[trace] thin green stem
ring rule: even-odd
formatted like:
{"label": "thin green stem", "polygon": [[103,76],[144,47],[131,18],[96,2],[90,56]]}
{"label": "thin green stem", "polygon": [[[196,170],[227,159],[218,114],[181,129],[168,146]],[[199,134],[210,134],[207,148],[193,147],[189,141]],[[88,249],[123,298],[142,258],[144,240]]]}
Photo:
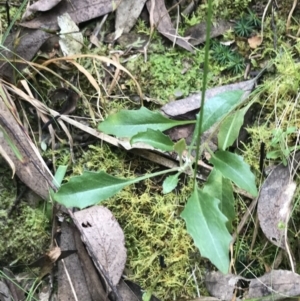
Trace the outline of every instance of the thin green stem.
{"label": "thin green stem", "polygon": [[195,164],[193,181],[194,183],[194,187],[195,187],[198,165],[197,163],[199,159],[200,154],[201,134],[203,118],[204,109],[205,95],[207,83],[208,72],[209,58],[210,35],[211,28],[212,12],[212,0],[208,0],[207,18],[206,25],[206,38],[205,49],[204,64],[204,68],[202,86],[201,105],[200,116],[198,120],[197,121],[195,131],[196,134],[194,139],[196,139],[196,151]]}
{"label": "thin green stem", "polygon": [[21,4],[20,6],[14,15],[14,16],[9,26],[6,30],[2,38],[1,43],[2,44],[3,44],[17,20],[21,15],[22,11],[25,7],[28,1],[29,0],[24,0]]}
{"label": "thin green stem", "polygon": [[183,168],[179,167],[175,167],[177,168],[167,169],[169,170],[164,170],[159,172],[148,174],[145,175],[134,179],[132,179],[131,183],[134,184],[132,183],[137,183],[143,180],[147,180],[146,179],[158,176],[169,173],[177,171],[177,172],[181,170]]}

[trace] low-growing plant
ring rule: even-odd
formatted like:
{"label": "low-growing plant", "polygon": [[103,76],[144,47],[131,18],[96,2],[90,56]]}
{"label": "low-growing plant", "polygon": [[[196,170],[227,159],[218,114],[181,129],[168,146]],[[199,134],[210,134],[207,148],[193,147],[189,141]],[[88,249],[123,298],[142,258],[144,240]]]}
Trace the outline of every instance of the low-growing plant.
{"label": "low-growing plant", "polygon": [[252,11],[248,8],[248,13],[247,17],[246,17],[248,21],[254,28],[259,29],[260,29],[261,25],[261,21],[258,17],[257,14]]}
{"label": "low-growing plant", "polygon": [[218,63],[222,65],[227,65],[232,59],[234,55],[233,51],[231,50],[229,46],[224,45],[218,42],[216,42],[213,44],[212,51],[212,58]]}
{"label": "low-growing plant", "polygon": [[[207,39],[205,46],[205,57],[201,109],[195,121],[187,120],[172,120],[157,112],[153,112],[143,107],[138,110],[124,110],[107,117],[98,127],[102,132],[124,138],[129,138],[132,145],[138,142],[145,143],[160,151],[176,152],[180,158],[180,165],[177,167],[149,174],[136,178],[118,178],[103,171],[99,172],[84,171],[83,175],[72,177],[68,183],[62,185],[57,193],[53,195],[54,199],[67,207],[73,207],[84,208],[98,203],[111,197],[127,186],[149,178],[171,173],[162,183],[163,193],[167,194],[177,187],[181,173],[193,171],[193,191],[188,199],[184,209],[181,213],[181,217],[185,220],[188,232],[192,237],[202,256],[208,258],[222,273],[227,273],[229,268],[229,252],[231,224],[235,216],[233,191],[232,182],[256,197],[257,191],[255,183],[255,178],[250,169],[249,165],[239,155],[226,151],[236,139],[243,122],[244,115],[248,107],[238,109],[243,103],[243,90],[223,92],[204,103],[208,71],[209,45],[211,40]],[[183,139],[175,143],[162,132],[173,127],[192,123],[196,126],[192,142],[188,147]],[[204,149],[212,155],[209,161],[214,167],[207,180],[206,184],[201,187],[197,180],[198,165],[196,164]],[[222,124],[218,136],[219,151],[213,153],[206,142],[201,148],[201,135],[216,124]],[[212,8],[211,10],[212,1],[209,1],[208,20],[211,20]],[[208,22],[207,33],[208,38],[210,31],[210,22]],[[194,159],[191,154],[196,148],[196,155]]]}
{"label": "low-growing plant", "polygon": [[287,165],[287,161],[290,156],[290,154],[299,149],[300,148],[297,144],[293,146],[288,146],[288,142],[292,136],[296,136],[297,135],[297,131],[296,127],[288,127],[285,131],[281,128],[277,128],[272,131],[273,138],[272,139],[270,145],[271,149],[267,154],[267,159],[280,159],[282,163],[286,166]]}
{"label": "low-growing plant", "polygon": [[238,74],[244,71],[245,69],[245,59],[239,54],[237,53],[233,55],[230,62],[229,63],[228,69],[232,71],[234,74]]}
{"label": "low-growing plant", "polygon": [[249,18],[243,17],[235,24],[234,29],[235,32],[238,36],[243,37],[249,37],[253,31],[254,29],[254,27],[248,19]]}
{"label": "low-growing plant", "polygon": [[237,74],[242,72],[245,68],[245,59],[238,53],[230,48],[230,46],[227,46],[215,41],[214,42],[211,48],[212,59],[222,66],[226,70],[232,71],[233,74]]}
{"label": "low-growing plant", "polygon": [[234,27],[234,30],[237,35],[241,37],[249,37],[252,33],[255,30],[259,30],[261,26],[261,21],[254,12],[249,9],[248,10],[248,14],[243,16],[242,17],[242,18],[237,21]]}

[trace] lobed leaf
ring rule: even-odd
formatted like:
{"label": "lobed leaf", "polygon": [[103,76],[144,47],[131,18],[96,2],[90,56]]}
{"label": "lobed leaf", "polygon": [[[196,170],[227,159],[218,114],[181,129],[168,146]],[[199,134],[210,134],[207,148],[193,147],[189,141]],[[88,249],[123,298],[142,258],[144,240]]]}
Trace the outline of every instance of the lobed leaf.
{"label": "lobed leaf", "polygon": [[231,237],[226,227],[227,219],[219,209],[219,200],[208,194],[202,191],[197,186],[189,199],[184,210],[181,214],[181,216],[186,222],[188,232],[192,237],[196,246],[198,247],[202,256],[208,258],[222,273],[227,273],[229,268],[229,248]]}
{"label": "lobed leaf", "polygon": [[222,176],[221,172],[214,168],[211,172],[203,188],[203,192],[204,192],[215,198],[220,200],[219,208],[223,214],[227,217],[228,221],[226,224],[228,231],[232,232],[232,223],[235,217],[234,199],[233,192],[232,183],[227,179]]}
{"label": "lobed leaf", "polygon": [[225,178],[229,179],[235,183],[239,187],[247,191],[254,196],[257,196],[258,192],[255,182],[255,176],[251,171],[249,165],[245,162],[244,162],[242,157],[230,152],[220,150],[213,154],[209,161],[213,164],[215,168],[219,170]]}
{"label": "lobed leaf", "polygon": [[168,176],[164,181],[162,186],[163,188],[163,193],[166,194],[170,192],[176,188],[179,180],[179,173],[176,173],[178,174]]}

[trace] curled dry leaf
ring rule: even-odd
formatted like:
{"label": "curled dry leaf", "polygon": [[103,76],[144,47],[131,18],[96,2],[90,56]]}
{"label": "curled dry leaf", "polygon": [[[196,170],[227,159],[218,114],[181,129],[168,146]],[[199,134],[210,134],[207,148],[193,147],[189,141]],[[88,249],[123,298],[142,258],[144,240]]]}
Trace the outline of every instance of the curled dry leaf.
{"label": "curled dry leaf", "polygon": [[57,247],[54,247],[46,254],[49,258],[51,262],[56,262],[58,258],[59,258],[61,254],[61,250],[60,248],[56,246]]}
{"label": "curled dry leaf", "polygon": [[262,41],[262,37],[258,35],[254,36],[248,39],[248,43],[250,47],[250,48],[254,49],[261,45],[263,40]]}
{"label": "curled dry leaf", "polygon": [[213,296],[225,301],[233,300],[238,296],[239,300],[258,298],[254,300],[262,300],[266,301],[281,300],[287,297],[299,296],[300,292],[300,275],[286,270],[274,270],[260,277],[252,279],[248,279],[232,274],[223,275],[222,273],[214,271],[207,274],[205,280],[206,286],[209,293]]}
{"label": "curled dry leaf", "polygon": [[105,272],[104,279],[108,278],[115,287],[118,284],[124,269],[126,261],[126,252],[124,234],[117,221],[112,214],[107,208],[100,206],[96,206],[74,213],[74,220],[78,228],[82,235],[83,241],[86,245],[89,252],[94,262],[100,262],[103,271],[99,271],[101,274]]}
{"label": "curled dry leaf", "polygon": [[[261,229],[269,240],[275,245],[287,251],[286,238],[286,229],[291,210],[291,204],[296,187],[295,183],[291,181],[291,165],[287,166],[281,164],[275,167],[262,186],[258,200],[258,206],[257,211]],[[293,163],[295,167],[299,153]]]}

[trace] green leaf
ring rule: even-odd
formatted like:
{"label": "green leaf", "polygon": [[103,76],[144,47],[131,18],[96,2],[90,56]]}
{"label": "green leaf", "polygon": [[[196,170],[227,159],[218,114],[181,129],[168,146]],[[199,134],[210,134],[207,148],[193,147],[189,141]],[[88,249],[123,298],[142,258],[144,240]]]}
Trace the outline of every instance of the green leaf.
{"label": "green leaf", "polygon": [[67,169],[68,166],[64,165],[59,165],[59,166],[56,172],[54,177],[56,182],[58,186],[58,188],[61,184],[65,176]]}
{"label": "green leaf", "polygon": [[203,188],[203,192],[208,194],[213,197],[220,200],[219,208],[223,214],[227,217],[228,221],[226,225],[229,232],[232,232],[232,223],[235,217],[234,199],[232,185],[230,181],[222,176],[222,175],[218,170],[214,168],[211,172]]}
{"label": "green leaf", "polygon": [[142,142],[150,145],[157,149],[164,151],[173,151],[174,144],[172,140],[166,135],[164,135],[161,131],[157,131],[150,129],[149,129],[145,132],[141,132],[133,136],[130,141],[131,145],[138,142]]}
{"label": "green leaf", "polygon": [[175,143],[174,147],[174,151],[176,151],[179,155],[181,157],[183,153],[187,148],[186,142],[184,138],[181,139],[177,142]]}
{"label": "green leaf", "polygon": [[231,146],[238,137],[239,133],[244,121],[244,117],[246,110],[242,109],[227,117],[222,123],[220,127],[220,130],[218,134],[218,148],[224,150]]}
{"label": "green leaf", "polygon": [[179,180],[179,173],[176,173],[178,174],[168,176],[164,181],[162,186],[163,188],[163,193],[166,194],[170,192],[176,188]]}
{"label": "green leaf", "polygon": [[281,157],[282,153],[282,151],[280,150],[274,150],[276,151],[271,151],[267,153],[266,158],[269,159],[276,159]]}
{"label": "green leaf", "polygon": [[82,175],[78,176],[72,177],[68,183],[62,185],[56,194],[54,194],[54,200],[68,208],[71,207],[76,207],[81,209],[89,206],[97,204],[102,201],[109,198],[117,193],[126,186],[136,182],[136,179],[122,179],[109,175],[102,171],[100,172],[93,172],[85,171]]}
{"label": "green leaf", "polygon": [[185,220],[188,232],[192,237],[202,256],[208,258],[222,273],[228,273],[229,265],[229,248],[231,237],[226,227],[227,219],[220,210],[218,206],[220,201],[212,196],[205,193],[196,187],[190,198],[189,198],[184,210],[181,214],[181,217]]}
{"label": "green leaf", "polygon": [[[233,91],[229,91],[221,93],[214,97],[205,101],[204,105],[202,109],[204,110],[203,115],[203,122],[201,128],[201,133],[202,133],[209,129],[213,125],[220,120],[225,115],[231,111],[241,102],[243,93],[245,93],[241,90],[237,90]],[[199,115],[198,113],[197,118],[199,120],[200,113]]]}
{"label": "green leaf", "polygon": [[249,165],[245,162],[244,162],[242,157],[230,152],[220,150],[213,154],[210,160],[209,160],[215,167],[217,169],[221,172],[224,177],[229,179],[235,183],[239,187],[247,191],[254,196],[257,196],[257,189],[255,183],[255,178],[253,174],[250,169]]}
{"label": "green leaf", "polygon": [[142,106],[139,110],[123,110],[115,114],[109,116],[106,120],[99,124],[98,129],[103,132],[107,134],[111,134],[120,137],[131,137],[135,135],[140,132],[144,132],[148,129],[157,130],[163,131],[176,126],[188,124],[195,123],[195,121],[184,121],[172,120],[168,118],[157,112],[153,112],[149,110]]}
{"label": "green leaf", "polygon": [[152,294],[153,293],[152,290],[147,290],[147,291],[143,293],[142,297],[142,301],[150,301],[151,300]]}
{"label": "green leaf", "polygon": [[[55,186],[55,187],[59,188],[65,176],[67,169],[68,166],[63,165],[59,165],[57,170],[54,176],[53,183]],[[55,193],[53,189],[50,189],[50,193],[51,199],[54,199],[54,195]]]}

